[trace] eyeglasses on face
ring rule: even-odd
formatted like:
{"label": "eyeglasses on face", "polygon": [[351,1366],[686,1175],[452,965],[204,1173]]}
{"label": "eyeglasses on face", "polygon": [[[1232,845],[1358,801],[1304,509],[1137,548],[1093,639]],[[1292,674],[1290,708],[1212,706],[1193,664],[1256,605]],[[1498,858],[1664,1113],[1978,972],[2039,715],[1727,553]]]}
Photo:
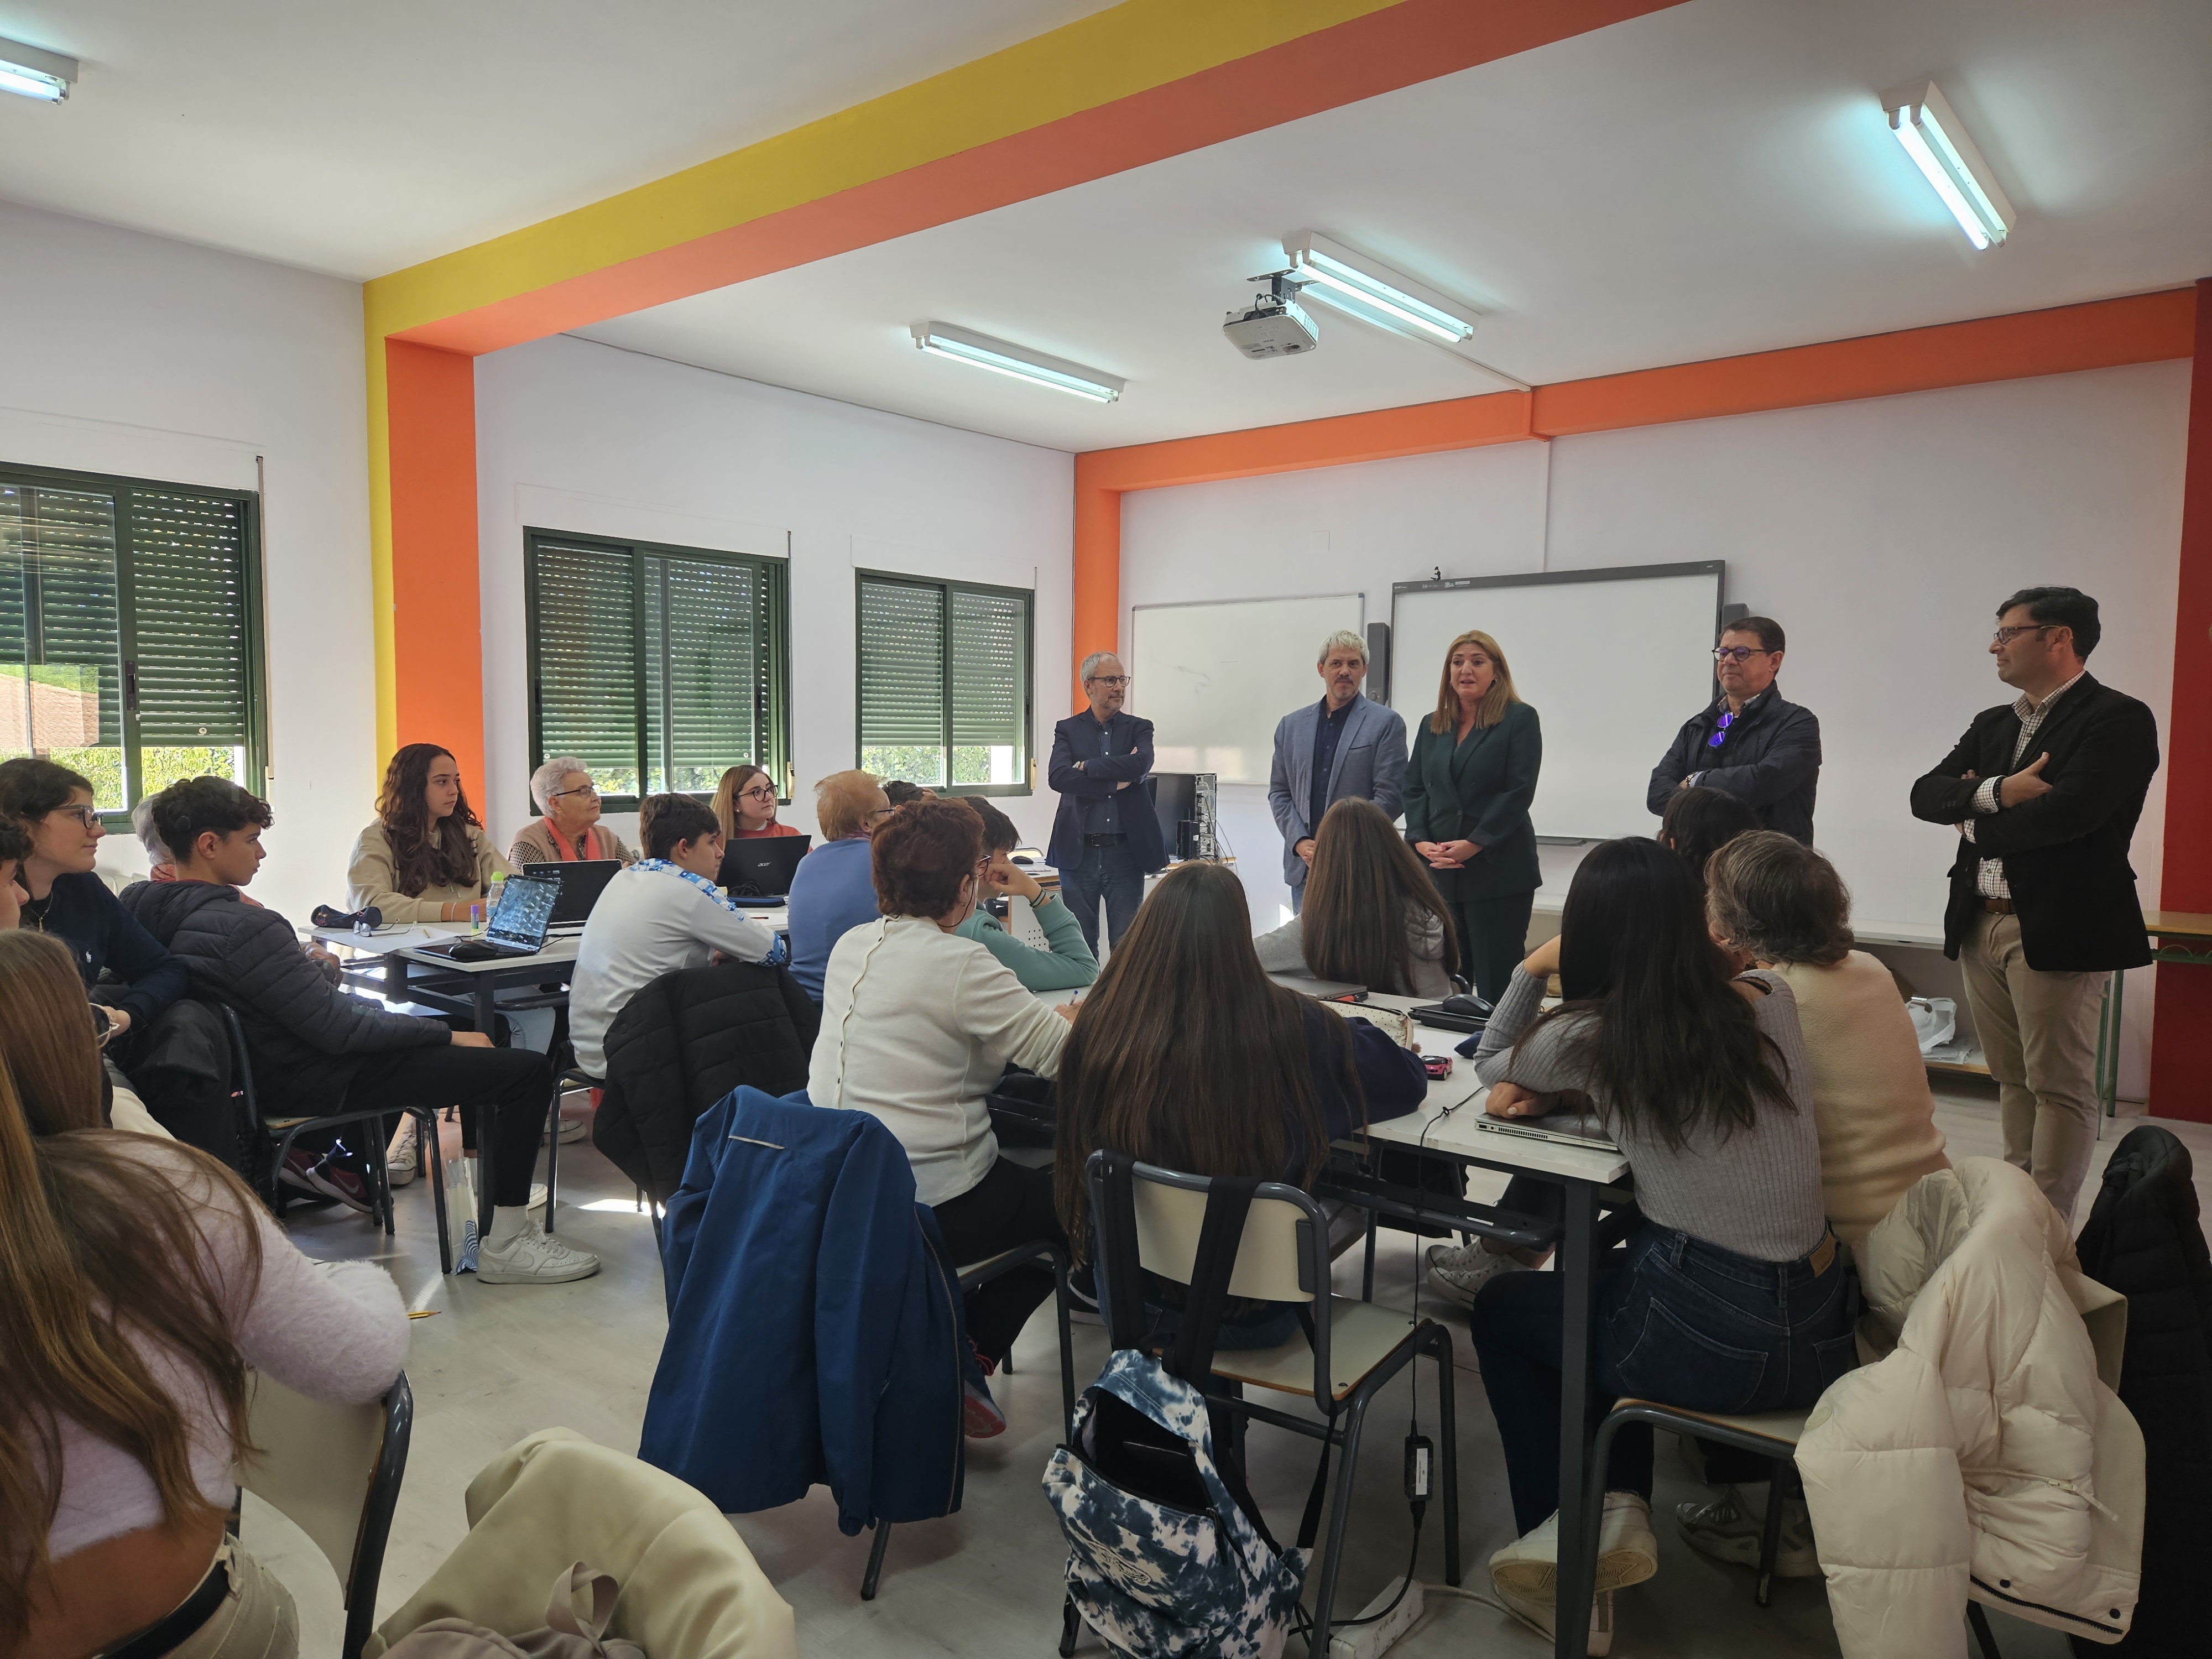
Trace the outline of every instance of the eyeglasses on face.
{"label": "eyeglasses on face", "polygon": [[1997,628],[1993,634],[1991,643],[2000,648],[2007,645],[2014,638],[2023,634],[2039,633],[2046,629],[2064,624],[2041,624],[2038,623]]}
{"label": "eyeglasses on face", "polygon": [[1086,684],[1097,684],[1110,689],[1126,688],[1132,681],[1133,676],[1125,674],[1115,676],[1094,676]]}
{"label": "eyeglasses on face", "polygon": [[740,798],[773,802],[776,798],[775,792],[771,787],[761,785],[748,787],[739,792]]}
{"label": "eyeglasses on face", "polygon": [[872,824],[878,823],[894,814],[897,810],[895,806],[886,805],[881,808],[874,809],[868,814],[868,822]]}
{"label": "eyeglasses on face", "polygon": [[599,793],[593,783],[586,782],[586,784],[574,788],[552,792],[551,799],[558,799],[573,795],[587,796],[597,799]]}
{"label": "eyeglasses on face", "polygon": [[1711,653],[1716,662],[1732,662],[1741,665],[1754,655],[1771,654],[1759,647],[1716,647]]}
{"label": "eyeglasses on face", "polygon": [[49,815],[76,819],[84,830],[88,831],[99,827],[99,811],[94,806],[64,806],[53,809]]}

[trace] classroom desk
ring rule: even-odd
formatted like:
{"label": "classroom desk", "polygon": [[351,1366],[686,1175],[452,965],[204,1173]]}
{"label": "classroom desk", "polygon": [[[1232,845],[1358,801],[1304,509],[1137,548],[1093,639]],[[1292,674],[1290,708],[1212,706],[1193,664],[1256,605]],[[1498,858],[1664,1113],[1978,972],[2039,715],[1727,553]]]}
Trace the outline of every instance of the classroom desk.
{"label": "classroom desk", "polygon": [[[1553,1182],[1563,1188],[1565,1215],[1559,1226],[1555,1267],[1564,1287],[1561,1425],[1559,1459],[1561,1540],[1578,1539],[1594,1531],[1586,1525],[1586,1472],[1590,1449],[1589,1407],[1595,1269],[1601,1249],[1610,1247],[1635,1219],[1628,1162],[1619,1152],[1589,1151],[1486,1132],[1476,1127],[1486,1088],[1474,1077],[1471,1060],[1461,1057],[1450,1079],[1431,1080],[1424,1106],[1415,1113],[1369,1126],[1364,1139],[1339,1144],[1350,1152],[1376,1145],[1404,1146],[1455,1161]],[[1577,1609],[1591,1600],[1595,1556],[1562,1547],[1557,1606]],[[1587,1643],[1587,1618],[1567,1616],[1559,1620],[1558,1659],[1580,1659]],[[1416,1025],[1417,1041],[1423,1053],[1451,1054],[1463,1034]],[[1486,1224],[1484,1214],[1510,1215],[1486,1206],[1462,1205],[1469,1231],[1510,1239],[1517,1230]],[[1364,1184],[1335,1181],[1324,1172],[1316,1193],[1359,1202]],[[1403,1011],[1425,1000],[1377,995],[1364,1006]],[[1372,1236],[1370,1232],[1368,1277],[1372,1283]],[[1600,1217],[1610,1210],[1614,1219],[1602,1228]]]}
{"label": "classroom desk", "polygon": [[374,960],[382,963],[381,991],[389,1000],[420,1002],[470,1019],[475,1030],[488,1033],[495,1029],[496,993],[502,989],[556,983],[565,988],[574,965],[580,934],[549,936],[542,951],[532,956],[464,963],[423,953],[423,946],[470,933],[468,922],[414,923],[369,935],[334,929],[313,929],[314,939],[346,959]]}

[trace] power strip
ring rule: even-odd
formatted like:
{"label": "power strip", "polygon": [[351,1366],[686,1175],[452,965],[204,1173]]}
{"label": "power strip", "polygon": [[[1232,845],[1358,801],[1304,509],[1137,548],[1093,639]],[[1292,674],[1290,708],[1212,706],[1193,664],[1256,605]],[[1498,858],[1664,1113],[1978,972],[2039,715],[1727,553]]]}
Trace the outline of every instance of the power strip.
{"label": "power strip", "polygon": [[[1387,1650],[1419,1620],[1423,1610],[1422,1584],[1417,1580],[1407,1587],[1405,1595],[1392,1613],[1371,1624],[1358,1624],[1333,1632],[1328,1644],[1328,1659],[1374,1659]],[[1401,1581],[1395,1578],[1361,1613],[1362,1618],[1372,1615],[1390,1604]]]}

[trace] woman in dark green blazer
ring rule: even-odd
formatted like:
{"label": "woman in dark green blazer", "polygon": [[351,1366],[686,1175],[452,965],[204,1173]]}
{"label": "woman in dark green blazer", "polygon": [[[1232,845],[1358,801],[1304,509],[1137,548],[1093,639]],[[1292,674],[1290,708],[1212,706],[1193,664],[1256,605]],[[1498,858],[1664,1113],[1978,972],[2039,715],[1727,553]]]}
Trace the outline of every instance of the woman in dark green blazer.
{"label": "woman in dark green blazer", "polygon": [[1435,713],[1417,726],[1406,779],[1403,805],[1408,840],[1427,863],[1459,932],[1460,957],[1483,998],[1496,1002],[1524,954],[1534,893],[1541,880],[1530,808],[1541,763],[1541,737],[1537,713],[1516,695],[1504,655],[1491,635],[1474,630],[1455,638],[1448,651]]}

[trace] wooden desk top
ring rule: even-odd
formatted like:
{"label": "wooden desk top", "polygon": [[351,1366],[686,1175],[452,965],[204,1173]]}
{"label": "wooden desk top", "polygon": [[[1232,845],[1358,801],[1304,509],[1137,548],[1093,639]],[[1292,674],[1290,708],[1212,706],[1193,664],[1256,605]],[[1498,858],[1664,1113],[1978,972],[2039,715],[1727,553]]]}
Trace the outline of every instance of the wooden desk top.
{"label": "wooden desk top", "polygon": [[2173,939],[2212,940],[2212,914],[2161,910],[2145,910],[2144,915],[2146,931],[2154,937]]}

